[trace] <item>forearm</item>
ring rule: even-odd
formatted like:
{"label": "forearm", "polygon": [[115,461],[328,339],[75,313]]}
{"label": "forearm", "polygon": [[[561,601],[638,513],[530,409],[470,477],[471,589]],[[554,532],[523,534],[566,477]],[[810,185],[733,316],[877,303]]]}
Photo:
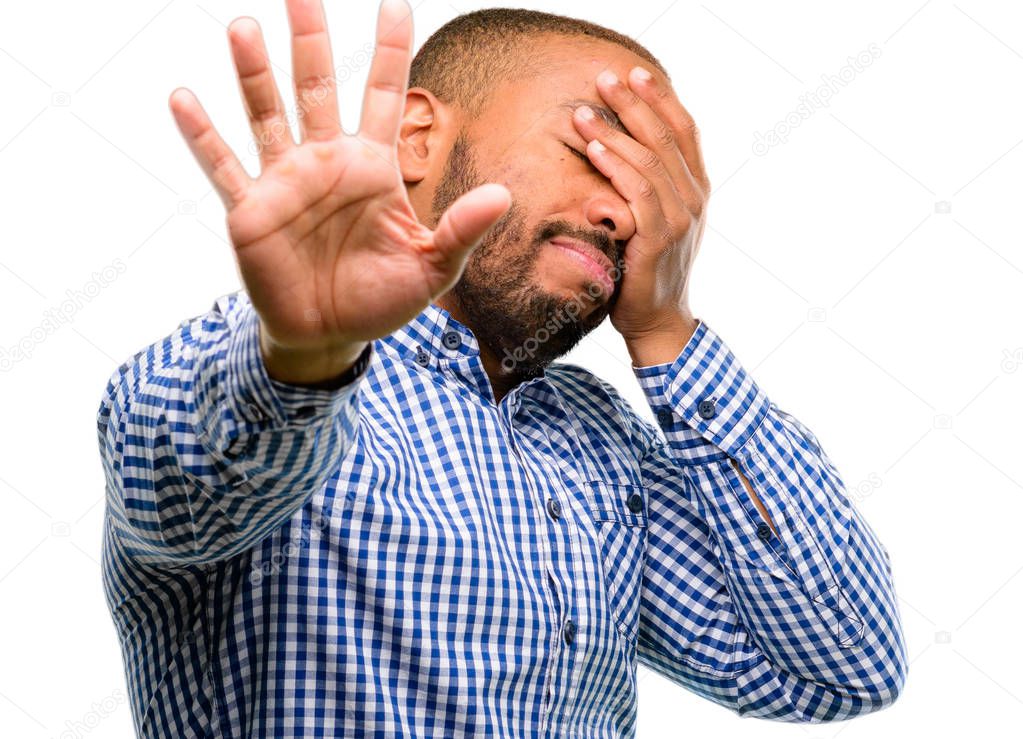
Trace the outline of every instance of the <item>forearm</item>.
{"label": "forearm", "polygon": [[[671,365],[635,369],[668,442],[646,466],[656,487],[672,486],[692,504],[693,518],[705,526],[739,623],[771,665],[781,673],[829,686],[833,700],[843,701],[846,711],[891,700],[905,674],[905,651],[888,554],[846,495],[842,480],[810,431],[770,402],[716,335],[703,324]],[[678,537],[687,525],[680,516],[659,524]]]}
{"label": "forearm", "polygon": [[[691,339],[700,323],[698,319],[680,312],[677,317],[665,327],[644,335],[626,337],[626,345],[632,359],[633,365],[637,367],[660,365],[673,362],[679,355]],[[733,466],[755,505],[774,533],[778,531],[769,513],[748,480],[742,473],[736,462],[732,460]]]}
{"label": "forearm", "polygon": [[325,480],[353,437],[357,411],[354,385],[332,392],[285,385],[269,378],[262,363],[253,313],[244,312],[243,298],[229,297],[230,306],[195,319],[124,364],[111,379],[98,415],[100,449],[107,481],[108,516],[123,548],[140,561],[168,564],[206,563],[244,550],[284,522]]}

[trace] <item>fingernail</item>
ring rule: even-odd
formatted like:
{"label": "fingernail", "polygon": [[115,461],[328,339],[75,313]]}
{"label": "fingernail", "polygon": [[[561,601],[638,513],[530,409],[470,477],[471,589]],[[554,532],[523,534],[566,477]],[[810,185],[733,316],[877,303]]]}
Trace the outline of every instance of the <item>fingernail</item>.
{"label": "fingernail", "polygon": [[581,117],[586,120],[591,120],[595,118],[595,114],[593,110],[588,106],[581,106],[577,109]]}
{"label": "fingernail", "polygon": [[599,140],[593,139],[592,143],[594,150],[600,153],[606,152],[606,148]]}
{"label": "fingernail", "polygon": [[614,85],[618,82],[618,78],[613,72],[609,70],[605,70],[598,76],[608,85]]}
{"label": "fingernail", "polygon": [[641,67],[636,67],[633,71],[634,75],[642,82],[650,82],[652,79],[652,75],[645,69]]}

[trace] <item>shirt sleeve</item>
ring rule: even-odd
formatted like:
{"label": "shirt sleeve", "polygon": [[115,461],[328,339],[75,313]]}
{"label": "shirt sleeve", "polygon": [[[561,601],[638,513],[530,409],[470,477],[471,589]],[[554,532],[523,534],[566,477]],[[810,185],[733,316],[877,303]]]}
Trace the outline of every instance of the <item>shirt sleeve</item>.
{"label": "shirt sleeve", "polygon": [[97,414],[98,439],[106,483],[106,528],[128,555],[144,563],[168,565],[207,564],[249,548],[285,522],[325,482],[354,438],[358,403],[357,389],[367,370],[338,390],[311,389],[275,381],[267,374],[259,348],[259,318],[243,290],[220,297],[208,312],[183,323],[176,331],[144,349],[120,366],[110,377]]}
{"label": "shirt sleeve", "polygon": [[[908,667],[889,554],[846,495],[843,480],[813,434],[801,422],[772,404],[713,330],[702,321],[674,363],[634,369],[664,436],[644,420],[651,442],[640,467],[648,497],[647,555],[642,583],[638,660],[681,685],[744,716],[815,723],[847,718],[891,705],[903,687]],[[771,531],[731,464],[734,458],[770,515],[778,534]]]}

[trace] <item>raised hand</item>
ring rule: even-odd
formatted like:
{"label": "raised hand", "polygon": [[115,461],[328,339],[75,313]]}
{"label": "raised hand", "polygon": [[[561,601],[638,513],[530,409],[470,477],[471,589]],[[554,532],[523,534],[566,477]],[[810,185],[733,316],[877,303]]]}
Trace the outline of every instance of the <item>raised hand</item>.
{"label": "raised hand", "polygon": [[173,91],[169,104],[180,130],[226,206],[228,227],[240,274],[261,323],[261,345],[269,374],[282,381],[313,385],[337,376],[350,366],[369,341],[398,329],[458,280],[468,253],[510,206],[510,194],[501,184],[482,185],[455,201],[432,230],[420,223],[411,207],[398,166],[396,141],[407,88],[412,42],[411,11],[404,0],[383,0],[379,11],[375,52],[364,94],[358,134],[348,135],[341,128],[330,45],[321,0],[287,0],[301,141],[295,142],[272,74],[260,28],[252,18],[238,18],[228,27],[231,49],[251,127],[260,151],[261,174],[253,180],[217,132],[193,94],[183,88]]}

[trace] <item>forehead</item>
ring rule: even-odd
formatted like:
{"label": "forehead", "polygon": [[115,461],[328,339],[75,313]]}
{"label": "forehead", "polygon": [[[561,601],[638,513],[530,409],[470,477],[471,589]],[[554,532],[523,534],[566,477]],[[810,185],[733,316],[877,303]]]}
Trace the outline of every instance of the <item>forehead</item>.
{"label": "forehead", "polygon": [[552,37],[540,40],[544,50],[530,63],[535,65],[534,73],[498,84],[491,92],[491,104],[481,117],[482,133],[486,136],[499,135],[501,131],[514,130],[523,135],[527,129],[540,128],[545,129],[571,122],[572,111],[581,105],[589,105],[610,124],[621,130],[625,130],[617,116],[597,90],[596,79],[603,70],[610,70],[624,82],[633,66],[641,66],[651,72],[659,84],[667,84],[664,75],[650,62],[620,45],[600,40],[581,38]]}

